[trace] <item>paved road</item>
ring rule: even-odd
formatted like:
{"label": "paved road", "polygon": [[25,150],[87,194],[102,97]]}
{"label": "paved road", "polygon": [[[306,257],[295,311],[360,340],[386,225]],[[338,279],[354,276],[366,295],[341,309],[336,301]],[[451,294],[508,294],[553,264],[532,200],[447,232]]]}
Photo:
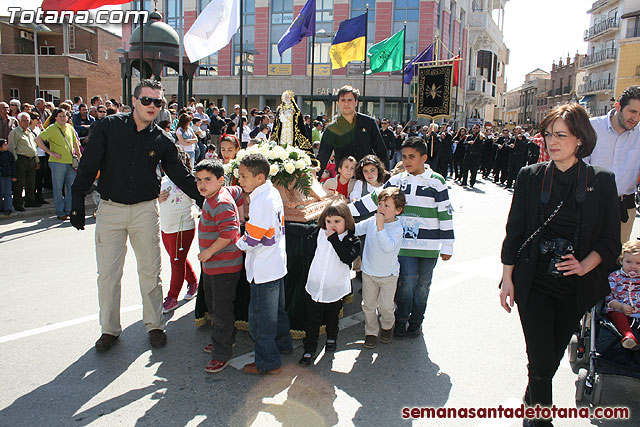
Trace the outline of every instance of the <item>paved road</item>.
{"label": "paved road", "polygon": [[[0,316],[0,426],[137,425],[242,426],[284,425],[289,426],[344,425],[409,425],[401,416],[403,407],[490,407],[519,405],[526,380],[524,345],[517,314],[507,315],[498,305],[497,283],[501,270],[498,256],[511,195],[503,189],[480,179],[474,191],[453,185],[451,196],[455,210],[456,244],[452,260],[438,263],[421,338],[395,341],[372,350],[362,349],[363,326],[358,299],[346,307],[336,354],[323,354],[312,368],[298,367],[299,348],[285,358],[281,375],[252,377],[232,367],[214,376],[203,371],[208,358],[201,348],[208,343],[209,329],[193,327],[194,302],[181,301],[181,305],[168,319],[168,346],[152,351],[141,320],[141,307],[133,251],[129,249],[123,281],[122,304],[124,330],[117,345],[106,354],[97,354],[92,345],[99,335],[92,219],[84,232],[79,232],[53,218],[25,218],[0,224],[0,253],[2,257]],[[639,425],[638,382],[608,377],[605,382],[604,405],[630,405],[636,420],[606,423],[587,420],[556,420],[556,426],[582,426],[593,424],[624,426]],[[565,358],[554,382],[554,399],[557,406],[574,407],[575,375]],[[453,426],[520,426],[519,420],[413,420],[416,425]],[[253,348],[247,332],[240,332],[233,365],[241,367]],[[163,253],[163,280],[167,291],[170,275],[169,258]],[[196,250],[192,247],[190,259],[196,261]]]}

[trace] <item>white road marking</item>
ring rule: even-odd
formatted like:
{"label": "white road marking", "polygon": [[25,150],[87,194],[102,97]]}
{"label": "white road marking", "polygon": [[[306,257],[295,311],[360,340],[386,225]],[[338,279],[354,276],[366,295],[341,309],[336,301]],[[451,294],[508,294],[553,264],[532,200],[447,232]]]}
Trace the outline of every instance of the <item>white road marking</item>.
{"label": "white road marking", "polygon": [[[447,265],[448,269],[463,273],[448,280],[440,281],[436,277],[430,291],[432,294],[446,290],[450,287],[478,276],[490,278],[493,274],[487,274],[484,271],[487,264],[496,263],[499,265],[499,259],[496,256],[492,256],[460,263],[454,263]],[[52,324],[16,333],[0,337],[0,344],[13,341],[20,339],[92,321],[98,320],[98,313]],[[350,316],[340,319],[340,329],[345,329],[358,324],[364,321],[364,315],[361,311]],[[250,364],[253,359],[253,352],[248,354],[234,358],[230,364],[240,370],[244,364],[237,367],[235,361],[238,363],[245,362]],[[132,305],[121,309],[121,313],[125,313],[142,309],[142,305]],[[468,271],[474,271],[474,276],[467,275]],[[299,347],[302,343],[297,343],[294,348]]]}
{"label": "white road marking", "polygon": [[[0,344],[39,334],[40,334],[67,327],[98,320],[98,314],[94,314],[86,316],[56,323],[20,332],[0,337]],[[141,309],[143,305],[133,305],[121,309],[121,313],[125,313]]]}

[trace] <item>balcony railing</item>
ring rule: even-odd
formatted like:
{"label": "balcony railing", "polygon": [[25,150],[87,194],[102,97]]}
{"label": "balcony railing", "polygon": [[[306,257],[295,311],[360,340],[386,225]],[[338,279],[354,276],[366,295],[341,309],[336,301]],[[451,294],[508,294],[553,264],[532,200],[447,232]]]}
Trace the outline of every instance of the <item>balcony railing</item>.
{"label": "balcony railing", "polygon": [[562,88],[557,88],[556,90],[555,88],[554,95],[556,96],[560,96],[562,93]]}
{"label": "balcony railing", "polygon": [[495,97],[495,85],[482,77],[470,77],[468,80],[468,91],[473,92],[480,92],[491,97]]}
{"label": "balcony railing", "polygon": [[615,60],[617,53],[617,48],[609,48],[593,53],[595,54],[585,56],[582,61],[582,67],[589,67],[608,60]]}
{"label": "balcony railing", "polygon": [[591,7],[587,12],[588,13],[590,13],[608,2],[610,0],[598,0],[594,2]]}
{"label": "balcony railing", "polygon": [[613,86],[613,81],[605,79],[600,79],[602,80],[589,81],[586,83],[579,86],[578,91],[578,95],[582,96],[583,95],[600,91],[611,90]]}
{"label": "balcony railing", "polygon": [[586,41],[598,36],[611,29],[617,29],[620,24],[620,19],[613,17],[612,18],[606,19],[594,25],[584,32],[584,40]]}
{"label": "balcony railing", "polygon": [[597,117],[606,115],[608,113],[609,109],[605,108],[600,108],[602,109],[590,109],[589,112],[590,116],[593,117]]}
{"label": "balcony railing", "polygon": [[564,86],[562,93],[565,94],[570,94],[571,90],[571,87],[569,86]]}

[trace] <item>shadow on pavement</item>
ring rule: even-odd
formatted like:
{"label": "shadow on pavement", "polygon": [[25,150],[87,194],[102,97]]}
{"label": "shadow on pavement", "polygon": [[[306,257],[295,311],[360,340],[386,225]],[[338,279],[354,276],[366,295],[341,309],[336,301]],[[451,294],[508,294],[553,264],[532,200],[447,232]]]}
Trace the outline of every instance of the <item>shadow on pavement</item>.
{"label": "shadow on pavement", "polygon": [[[0,233],[0,243],[5,243],[32,236],[57,228],[72,228],[72,226],[68,220],[64,221],[59,220],[55,217],[35,218],[25,219],[25,222],[31,222],[32,224]],[[86,216],[86,226],[95,224],[95,219],[91,216]],[[11,236],[15,236],[17,237],[9,238]]]}
{"label": "shadow on pavement", "polygon": [[[188,424],[245,426],[277,421],[286,426],[313,425],[390,425],[400,422],[403,406],[442,406],[447,402],[452,385],[450,378],[431,361],[422,338],[400,340],[368,350],[362,348],[362,324],[341,331],[336,354],[324,354],[316,366],[305,368],[297,364],[302,348],[296,348],[292,354],[283,357],[282,372],[278,375],[251,376],[230,367],[218,374],[208,374],[203,371],[209,357],[201,349],[209,340],[210,328],[193,328],[193,312],[189,313],[167,324],[168,345],[144,355],[151,349],[141,320],[126,328],[115,346],[106,353],[97,353],[93,346],[51,381],[18,398],[0,413],[3,425],[45,425],[50,426],[87,425],[99,420],[110,425],[121,423],[142,426],[157,424],[182,425]],[[239,332],[234,357],[252,351],[252,344],[247,332]]]}

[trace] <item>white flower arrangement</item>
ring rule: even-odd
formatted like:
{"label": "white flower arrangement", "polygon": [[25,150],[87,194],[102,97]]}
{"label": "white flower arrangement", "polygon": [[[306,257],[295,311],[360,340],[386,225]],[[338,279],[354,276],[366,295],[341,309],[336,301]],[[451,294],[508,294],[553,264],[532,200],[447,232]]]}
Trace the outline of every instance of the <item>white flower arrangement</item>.
{"label": "white flower arrangement", "polygon": [[226,176],[238,178],[239,173],[238,168],[241,160],[247,155],[255,153],[261,154],[270,162],[270,168],[269,177],[275,185],[279,185],[285,188],[289,188],[293,183],[293,188],[298,189],[308,196],[312,180],[311,159],[307,153],[298,148],[289,146],[283,147],[271,141],[263,141],[246,149],[242,149],[236,154],[236,158],[232,160],[224,166],[224,172]]}

